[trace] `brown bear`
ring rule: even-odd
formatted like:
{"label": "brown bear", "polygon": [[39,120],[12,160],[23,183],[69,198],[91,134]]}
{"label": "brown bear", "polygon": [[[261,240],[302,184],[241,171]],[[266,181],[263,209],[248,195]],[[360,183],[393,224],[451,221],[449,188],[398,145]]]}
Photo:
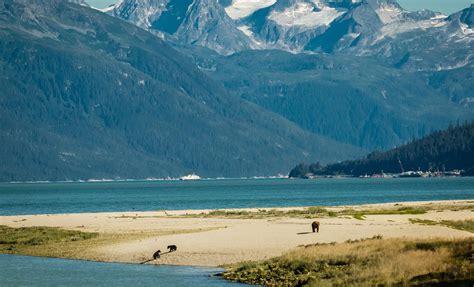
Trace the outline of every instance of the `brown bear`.
{"label": "brown bear", "polygon": [[319,232],[319,230],[320,222],[318,221],[314,221],[313,223],[312,221],[312,225],[311,223],[313,233],[315,232]]}

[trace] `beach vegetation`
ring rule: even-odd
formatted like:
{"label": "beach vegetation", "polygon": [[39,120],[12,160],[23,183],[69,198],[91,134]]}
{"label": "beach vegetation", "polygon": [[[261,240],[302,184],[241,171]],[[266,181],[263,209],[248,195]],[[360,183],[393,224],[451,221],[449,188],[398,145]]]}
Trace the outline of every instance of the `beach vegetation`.
{"label": "beach vegetation", "polygon": [[66,242],[73,242],[91,239],[97,236],[99,234],[72,230],[68,230],[52,227],[25,227],[15,228],[2,225],[0,228],[0,250],[8,250],[13,251],[22,247],[42,245],[53,243]]}
{"label": "beach vegetation", "polygon": [[423,207],[402,207],[382,209],[347,209],[339,210],[321,207],[319,206],[314,206],[310,207],[293,209],[273,209],[243,210],[215,210],[207,212],[203,212],[198,214],[190,214],[175,216],[178,217],[187,217],[210,218],[214,217],[223,218],[250,219],[256,219],[276,217],[312,218],[319,217],[352,217],[359,220],[364,220],[367,215],[402,215],[409,214],[411,215],[424,214],[430,209]]}
{"label": "beach vegetation", "polygon": [[411,218],[410,217],[409,222],[414,224],[431,225],[441,225],[455,229],[467,231],[473,233],[474,233],[474,220],[470,219],[453,221],[454,220],[444,220],[438,221],[423,219]]}
{"label": "beach vegetation", "polygon": [[347,215],[359,220],[364,220],[367,215],[403,215],[410,214],[408,215],[425,214],[429,209],[422,207],[399,207],[395,209],[374,209],[360,210],[348,209],[338,212],[339,215]]}
{"label": "beach vegetation", "polygon": [[197,214],[188,214],[184,217],[198,217],[209,218],[216,217],[227,218],[250,219],[257,219],[273,217],[296,217],[303,218],[324,217],[328,216],[333,217],[337,216],[337,213],[329,210],[325,208],[317,206],[310,207],[295,209],[259,209],[254,211],[248,210],[213,210],[208,212],[204,212]]}
{"label": "beach vegetation", "polygon": [[380,235],[369,239],[357,240],[334,244],[317,244],[305,246],[291,251],[282,256],[251,264],[238,264],[229,268],[223,275],[226,279],[237,282],[270,286],[408,286],[427,286],[431,284],[451,284],[448,286],[458,286],[474,280],[474,274],[472,270],[472,259],[474,239],[442,240],[383,239]]}

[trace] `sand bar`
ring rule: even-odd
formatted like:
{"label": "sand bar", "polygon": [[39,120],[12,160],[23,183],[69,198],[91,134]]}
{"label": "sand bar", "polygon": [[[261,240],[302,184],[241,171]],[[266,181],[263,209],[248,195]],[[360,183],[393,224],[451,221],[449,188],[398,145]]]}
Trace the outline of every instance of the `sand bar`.
{"label": "sand bar", "polygon": [[[144,234],[140,237],[106,245],[90,247],[94,255],[91,259],[110,262],[138,263],[148,259],[158,249],[165,251],[167,245],[173,244],[178,246],[178,252],[165,254],[158,260],[153,261],[148,264],[161,264],[207,266],[217,266],[245,261],[260,260],[276,256],[302,245],[318,243],[341,242],[380,235],[386,238],[458,238],[473,237],[473,233],[437,225],[423,225],[410,223],[409,218],[425,219],[437,221],[474,219],[474,201],[457,201],[393,203],[351,206],[340,206],[327,208],[336,211],[349,208],[359,210],[399,208],[405,206],[423,206],[435,209],[424,214],[400,215],[367,215],[364,221],[347,216],[314,218],[300,218],[280,217],[256,219],[226,218],[197,218],[190,215],[211,211],[207,210],[93,213],[42,215],[12,216],[0,216],[0,225],[7,225],[13,227],[48,226],[92,232],[119,234]],[[320,233],[312,233],[310,224],[316,218],[322,223]],[[259,209],[239,209],[249,211],[256,211]],[[279,210],[289,210],[298,208],[283,208]],[[173,232],[177,234],[161,235]]]}

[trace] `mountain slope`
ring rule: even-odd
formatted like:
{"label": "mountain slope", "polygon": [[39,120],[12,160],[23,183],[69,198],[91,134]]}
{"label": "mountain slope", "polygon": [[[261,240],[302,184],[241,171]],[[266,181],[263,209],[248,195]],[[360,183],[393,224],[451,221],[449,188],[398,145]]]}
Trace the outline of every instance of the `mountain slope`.
{"label": "mountain slope", "polygon": [[259,174],[267,175],[283,172],[294,162],[309,158],[324,158],[328,161],[359,154],[361,150],[304,132],[293,124],[248,102],[230,96],[186,59],[158,38],[137,27],[86,7],[58,0],[0,0],[0,90],[0,119],[1,149],[0,180],[54,180],[100,178],[135,178],[176,176],[194,171],[203,176],[247,176]]}
{"label": "mountain slope", "polygon": [[[183,50],[185,54],[191,54],[197,65],[211,77],[220,82],[233,94],[251,101],[267,109],[278,113],[307,130],[333,138],[340,141],[369,149],[387,149],[404,143],[415,137],[421,137],[432,130],[446,127],[451,122],[458,120],[472,119],[474,112],[468,100],[463,100],[470,93],[464,88],[469,86],[470,73],[464,71],[447,71],[425,74],[399,70],[369,58],[339,55],[309,54],[295,54],[274,50],[240,52],[229,56],[223,56],[196,47]],[[451,82],[455,79],[459,83],[455,85]]]}
{"label": "mountain slope", "polygon": [[[163,23],[159,26],[141,26],[155,32],[176,27],[188,40],[172,39],[173,44],[192,56],[197,64],[211,77],[225,86],[230,93],[251,101],[288,119],[308,131],[368,149],[390,148],[421,136],[432,130],[446,127],[449,123],[474,117],[472,89],[474,81],[474,34],[471,29],[474,5],[450,16],[426,10],[413,12],[405,10],[394,0],[258,0],[206,0],[212,4],[205,14],[202,9],[197,15],[206,15],[201,17],[190,17],[191,13],[181,13],[179,25],[173,25],[164,14],[169,8],[156,8],[157,1],[173,6],[185,2],[174,0],[128,0],[118,3],[116,7],[135,7],[134,14],[144,15],[141,19]],[[251,44],[239,46],[228,40],[224,31],[230,31],[240,39],[243,34]],[[213,19],[219,29],[211,33],[201,25],[202,19],[207,23]],[[188,0],[187,8],[199,4],[200,0]],[[172,31],[168,31],[165,39],[173,38]],[[214,47],[215,40],[219,40],[219,48]],[[136,23],[136,19],[120,17]],[[274,50],[292,51],[290,54]],[[151,14],[147,7],[154,7]]]}

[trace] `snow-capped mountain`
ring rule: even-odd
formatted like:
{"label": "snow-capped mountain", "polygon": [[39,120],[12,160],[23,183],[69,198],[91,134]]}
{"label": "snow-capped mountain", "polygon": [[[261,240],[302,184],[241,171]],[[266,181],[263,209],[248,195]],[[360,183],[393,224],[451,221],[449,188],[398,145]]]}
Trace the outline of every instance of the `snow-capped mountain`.
{"label": "snow-capped mountain", "polygon": [[[248,49],[278,49],[296,53],[308,51],[315,52],[320,51],[328,53],[349,53],[364,56],[377,56],[396,66],[416,70],[438,70],[461,66],[471,62],[474,34],[472,28],[473,6],[450,16],[427,10],[413,12],[405,10],[394,0],[119,0],[117,4],[107,10],[108,13],[129,21],[180,44],[189,44],[207,47],[225,55]],[[440,62],[440,57],[429,51],[436,47],[437,51],[449,46],[450,51],[444,51],[449,61]],[[459,54],[459,49],[468,52]]]}
{"label": "snow-capped mountain", "polygon": [[114,6],[107,9],[107,13],[131,22],[143,28],[153,32],[169,40],[184,44],[190,44],[208,47],[222,54],[231,54],[238,51],[255,48],[252,44],[250,40],[242,31],[238,30],[234,22],[226,13],[223,6],[215,0],[120,0]]}
{"label": "snow-capped mountain", "polygon": [[[234,13],[242,18],[233,17],[240,29],[243,30],[255,43],[259,43],[261,48],[273,48],[287,50],[294,52],[299,52],[305,50],[305,46],[314,38],[325,33],[333,22],[345,15],[354,4],[349,1],[346,3],[339,3],[323,0],[281,0],[277,1],[268,2],[269,6],[256,10],[249,15]],[[226,7],[226,11],[231,11],[236,10],[240,3],[249,1],[246,0],[233,1],[232,6]]]}
{"label": "snow-capped mountain", "polygon": [[[377,56],[391,64],[414,70],[438,70],[465,65],[471,61],[474,36],[468,25],[458,19],[470,19],[468,15],[472,15],[472,7],[468,8],[458,16],[454,15],[448,17],[439,13],[427,10],[413,12],[405,10],[394,0],[364,0],[360,1],[346,0],[339,1],[321,0],[280,0],[264,8],[259,9],[250,14],[234,12],[230,15],[245,15],[240,18],[234,16],[237,26],[262,48],[273,48],[287,50],[292,52],[319,51],[330,53],[348,53],[363,56]],[[237,0],[230,6],[226,7],[226,11],[234,11],[236,4],[245,0]],[[442,51],[447,57],[441,57],[432,50]]]}
{"label": "snow-capped mountain", "polygon": [[341,40],[335,42],[335,47],[338,51],[347,52],[362,56],[375,56],[399,68],[403,68],[415,71],[440,70],[447,70],[473,64],[471,60],[473,53],[474,35],[465,29],[466,25],[461,22],[457,14],[467,14],[472,13],[473,7],[468,8],[463,11],[448,17],[444,15],[427,10],[411,12],[392,6],[381,5],[380,7],[373,7],[381,25],[371,27],[363,23],[356,16],[360,9],[367,11],[372,11],[362,5],[351,11],[350,17],[355,20],[358,30],[357,36],[348,46]]}

